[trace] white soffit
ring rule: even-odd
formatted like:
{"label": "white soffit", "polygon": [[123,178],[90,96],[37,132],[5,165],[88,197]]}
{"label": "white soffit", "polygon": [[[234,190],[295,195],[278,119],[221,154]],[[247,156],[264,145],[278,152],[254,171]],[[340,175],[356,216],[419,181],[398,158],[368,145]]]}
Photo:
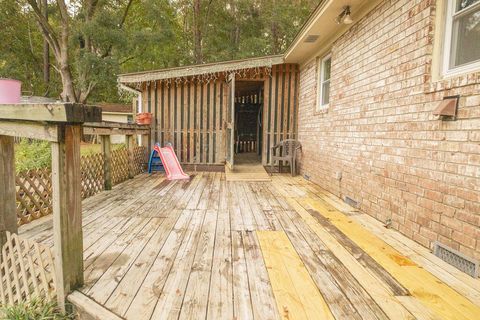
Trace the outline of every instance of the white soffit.
{"label": "white soffit", "polygon": [[[334,39],[346,31],[379,3],[381,0],[326,0],[321,2],[315,11],[298,34],[291,45],[287,50],[285,54],[285,63],[297,63],[301,64],[309,59],[318,52],[329,48],[322,48],[322,46],[329,46]],[[343,10],[345,6],[350,6],[353,24],[348,25],[336,23],[336,19]],[[317,40],[312,41],[313,37]]]}

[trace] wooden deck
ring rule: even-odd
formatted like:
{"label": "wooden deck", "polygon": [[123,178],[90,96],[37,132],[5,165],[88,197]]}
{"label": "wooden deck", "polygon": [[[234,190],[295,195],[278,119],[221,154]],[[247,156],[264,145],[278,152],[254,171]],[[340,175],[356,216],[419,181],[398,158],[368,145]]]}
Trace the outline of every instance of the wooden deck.
{"label": "wooden deck", "polygon": [[[471,278],[436,258],[426,249],[392,230],[384,228],[378,221],[358,212],[303,178],[276,174],[270,182],[226,181],[224,173],[198,173],[189,181],[167,182],[159,175],[142,175],[83,201],[84,218],[83,223],[85,285],[81,291],[116,314],[127,319],[375,319],[480,319],[480,280]],[[21,227],[22,236],[52,245],[51,217]]]}

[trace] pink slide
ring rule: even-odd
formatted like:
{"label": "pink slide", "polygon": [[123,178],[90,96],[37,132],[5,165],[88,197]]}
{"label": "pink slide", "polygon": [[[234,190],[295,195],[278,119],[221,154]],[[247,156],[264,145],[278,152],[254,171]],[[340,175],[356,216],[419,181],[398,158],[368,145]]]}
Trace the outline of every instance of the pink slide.
{"label": "pink slide", "polygon": [[186,174],[183,171],[176,155],[171,145],[161,148],[156,147],[157,152],[158,152],[165,170],[166,176],[168,180],[174,180],[189,179],[190,177]]}

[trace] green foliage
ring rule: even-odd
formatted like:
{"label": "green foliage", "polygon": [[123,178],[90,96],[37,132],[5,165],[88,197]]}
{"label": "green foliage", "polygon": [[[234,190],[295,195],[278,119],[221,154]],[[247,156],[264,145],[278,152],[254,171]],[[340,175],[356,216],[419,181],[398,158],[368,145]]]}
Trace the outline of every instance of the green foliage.
{"label": "green foliage", "polygon": [[4,320],[72,320],[76,318],[71,314],[65,314],[60,310],[55,302],[47,302],[43,300],[34,299],[26,303],[20,303],[13,306],[6,306],[1,308],[0,312],[2,315],[1,319]]}
{"label": "green foliage", "polygon": [[[312,10],[319,4],[317,0],[134,0],[128,8],[129,0],[97,1],[93,15],[89,17],[85,6],[90,1],[78,0],[66,1],[70,9],[70,30],[69,45],[70,63],[76,88],[83,91],[94,83],[94,89],[89,97],[88,102],[103,101],[115,102],[121,100],[117,88],[117,75],[121,73],[157,69],[185,65],[199,62],[204,63],[281,53],[286,49]],[[52,67],[49,88],[43,81],[42,67],[43,53],[43,38],[30,7],[25,0],[0,0],[0,25],[2,45],[0,49],[0,77],[11,77],[23,81],[23,89],[37,95],[43,95],[47,92],[50,97],[58,98],[62,89],[59,74]],[[60,20],[56,1],[49,1],[49,22],[58,29]],[[201,58],[195,56],[195,40],[200,36]],[[52,52],[50,52],[50,63],[55,64]]]}
{"label": "green foliage", "polygon": [[47,141],[32,140],[26,139],[22,139],[19,143],[15,145],[15,163],[17,172],[40,168],[51,168],[51,152],[50,143]]}

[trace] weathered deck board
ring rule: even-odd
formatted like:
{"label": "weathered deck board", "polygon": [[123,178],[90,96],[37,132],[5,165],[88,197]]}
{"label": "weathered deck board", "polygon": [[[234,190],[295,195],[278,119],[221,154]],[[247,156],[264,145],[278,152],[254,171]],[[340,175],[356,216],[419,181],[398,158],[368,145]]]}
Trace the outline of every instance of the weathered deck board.
{"label": "weathered deck board", "polygon": [[[128,319],[344,319],[431,319],[470,318],[480,313],[480,280],[471,278],[436,258],[424,248],[394,231],[383,228],[379,222],[357,211],[315,185],[299,177],[275,174],[270,182],[226,181],[224,173],[205,172],[194,175],[190,181],[165,181],[161,175],[142,175],[83,201],[84,264],[86,284],[80,291],[119,316]],[[52,246],[51,216],[20,228],[22,235]]]}

